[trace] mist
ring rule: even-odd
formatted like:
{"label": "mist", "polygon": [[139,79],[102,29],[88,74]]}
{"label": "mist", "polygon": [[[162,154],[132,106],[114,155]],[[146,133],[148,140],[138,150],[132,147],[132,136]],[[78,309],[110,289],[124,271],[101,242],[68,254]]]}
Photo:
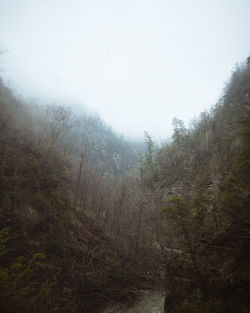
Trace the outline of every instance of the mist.
{"label": "mist", "polygon": [[244,0],[153,0],[9,0],[0,2],[0,288],[0,313],[84,313],[183,313],[206,313],[210,312],[233,313],[250,312],[250,188],[250,0]]}
{"label": "mist", "polygon": [[172,133],[171,121],[176,116],[187,124],[194,118],[217,102],[225,83],[228,79],[236,60],[244,60],[249,55],[250,47],[250,2],[246,0],[236,1],[170,1],[115,0],[102,1],[58,0],[52,1],[10,0],[0,2],[0,49],[7,51],[1,58],[2,76],[9,86],[24,97],[38,99],[36,101],[64,103],[76,109],[86,109],[91,112],[95,112],[118,133],[122,133],[126,138],[141,139],[146,129],[154,138],[161,139],[170,137]]}

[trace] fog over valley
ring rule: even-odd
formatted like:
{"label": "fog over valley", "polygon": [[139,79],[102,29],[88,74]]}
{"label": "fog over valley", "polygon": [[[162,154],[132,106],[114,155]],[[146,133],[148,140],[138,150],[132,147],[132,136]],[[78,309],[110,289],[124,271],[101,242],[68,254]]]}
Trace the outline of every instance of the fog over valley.
{"label": "fog over valley", "polygon": [[0,0],[0,313],[233,313],[250,313],[250,19],[250,0]]}
{"label": "fog over valley", "polygon": [[171,121],[175,117],[181,119],[187,124],[195,117],[216,103],[236,61],[241,62],[248,56],[250,44],[250,25],[249,18],[250,4],[248,0],[232,1],[221,0],[217,1],[180,0],[176,1],[109,0],[105,1],[55,0],[34,1],[30,0],[9,0],[0,2],[0,48],[7,51],[1,58],[2,77],[19,94],[27,98],[34,98],[44,102],[66,103],[73,106],[82,106],[97,114],[117,132],[131,138],[142,138],[145,130],[158,139],[170,138],[172,131]]}

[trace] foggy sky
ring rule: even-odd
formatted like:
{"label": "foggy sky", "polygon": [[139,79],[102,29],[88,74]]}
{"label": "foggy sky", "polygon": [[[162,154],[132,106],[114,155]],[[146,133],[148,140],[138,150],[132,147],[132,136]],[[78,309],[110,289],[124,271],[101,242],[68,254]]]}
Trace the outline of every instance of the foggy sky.
{"label": "foggy sky", "polygon": [[0,48],[5,49],[9,52],[1,57],[1,67],[5,70],[0,73],[8,83],[24,96],[82,105],[93,111],[97,111],[102,119],[115,130],[129,137],[142,137],[145,129],[157,139],[171,136],[171,120],[175,117],[182,119],[187,124],[193,117],[216,103],[235,63],[245,60],[250,53],[250,0],[67,0],[0,0]]}

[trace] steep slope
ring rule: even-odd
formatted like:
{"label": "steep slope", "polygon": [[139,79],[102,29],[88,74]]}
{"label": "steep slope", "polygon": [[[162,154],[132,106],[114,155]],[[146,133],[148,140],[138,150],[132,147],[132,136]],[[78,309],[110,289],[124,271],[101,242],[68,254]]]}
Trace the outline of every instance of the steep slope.
{"label": "steep slope", "polygon": [[[84,211],[74,204],[74,190],[75,179],[74,168],[77,164],[75,151],[71,155],[67,149],[67,134],[63,131],[73,130],[72,126],[67,128],[66,117],[67,111],[60,108],[52,108],[58,115],[46,120],[48,133],[39,131],[45,120],[33,126],[34,117],[30,116],[26,105],[19,100],[0,81],[0,231],[0,311],[5,313],[10,312],[94,312],[101,304],[116,299],[128,299],[133,295],[138,283],[141,279],[138,266],[131,254],[128,245],[112,233],[101,223],[96,221],[91,207],[84,207]],[[128,169],[128,164],[114,164],[112,156],[119,154],[121,160],[127,158],[128,151],[122,155],[127,146],[125,142],[119,140],[114,134],[99,123],[92,121],[91,133],[96,147],[102,143],[102,154],[95,157],[89,155],[88,163],[84,163],[85,168],[91,163],[102,162],[106,172],[111,178],[119,172]],[[90,190],[95,191],[96,186],[89,186]],[[93,174],[89,173],[88,180],[92,179]]]}
{"label": "steep slope", "polygon": [[[154,161],[154,168],[151,172],[151,179],[155,182],[153,187],[161,199],[165,220],[159,240],[165,249],[166,281],[165,285],[167,290],[166,305],[166,311],[185,312],[248,312],[250,305],[248,297],[250,283],[249,270],[249,247],[250,185],[250,156],[249,152],[250,142],[250,63],[237,66],[225,90],[225,94],[210,113],[203,113],[198,121],[193,124],[190,129],[185,128],[181,120],[174,120],[174,129],[173,142],[163,147],[156,153]],[[175,253],[176,249],[180,249],[181,254]]]}

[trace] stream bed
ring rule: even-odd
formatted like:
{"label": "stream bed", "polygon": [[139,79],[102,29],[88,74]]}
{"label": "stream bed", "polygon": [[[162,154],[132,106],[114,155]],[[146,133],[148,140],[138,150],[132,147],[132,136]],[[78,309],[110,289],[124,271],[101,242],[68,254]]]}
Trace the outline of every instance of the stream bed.
{"label": "stream bed", "polygon": [[134,303],[130,305],[119,305],[119,304],[108,307],[103,313],[164,313],[164,297],[160,291],[143,291],[141,296]]}

